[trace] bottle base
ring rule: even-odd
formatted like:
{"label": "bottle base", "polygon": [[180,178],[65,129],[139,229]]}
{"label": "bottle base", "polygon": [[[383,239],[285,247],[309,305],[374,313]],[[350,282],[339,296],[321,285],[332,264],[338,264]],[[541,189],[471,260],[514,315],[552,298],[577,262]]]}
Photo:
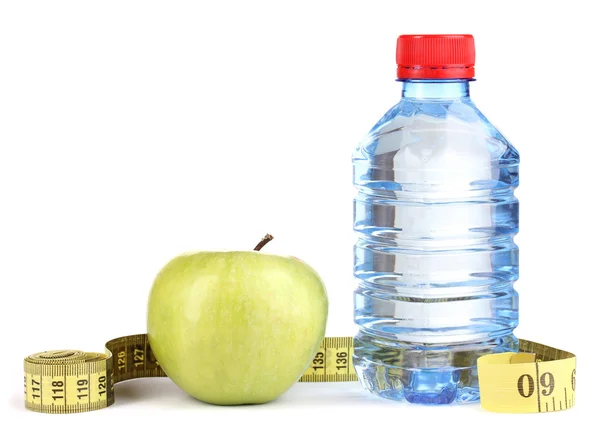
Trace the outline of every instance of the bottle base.
{"label": "bottle base", "polygon": [[455,403],[459,404],[475,402],[480,398],[478,381],[477,358],[487,354],[512,351],[518,351],[518,339],[511,334],[481,343],[448,347],[416,345],[385,346],[373,341],[370,337],[360,333],[355,339],[354,366],[360,382],[365,389],[378,396],[388,399],[418,404],[438,405]]}

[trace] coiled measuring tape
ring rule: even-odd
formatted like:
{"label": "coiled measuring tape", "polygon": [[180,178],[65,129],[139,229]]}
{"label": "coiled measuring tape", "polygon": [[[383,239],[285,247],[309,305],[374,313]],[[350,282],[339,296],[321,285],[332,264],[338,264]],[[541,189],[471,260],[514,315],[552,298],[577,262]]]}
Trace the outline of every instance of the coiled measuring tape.
{"label": "coiled measuring tape", "polygon": [[[72,413],[92,411],[110,406],[114,401],[114,384],[134,378],[166,376],[153,354],[146,333],[113,339],[106,343],[106,353],[90,353],[74,350],[46,351],[26,357],[24,361],[24,382],[25,404],[28,409],[44,413]],[[571,353],[526,340],[520,339],[520,353],[491,354],[480,357],[477,364],[482,408],[493,411],[517,413],[558,411],[573,407],[575,400],[576,374],[576,357]],[[311,365],[300,378],[299,382],[338,382],[358,380],[352,364],[353,337],[325,337]]]}

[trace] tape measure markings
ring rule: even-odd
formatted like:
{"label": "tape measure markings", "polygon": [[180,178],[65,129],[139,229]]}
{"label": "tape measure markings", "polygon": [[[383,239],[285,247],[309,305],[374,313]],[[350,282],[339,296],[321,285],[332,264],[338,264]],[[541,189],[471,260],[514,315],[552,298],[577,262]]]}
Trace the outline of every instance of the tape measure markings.
{"label": "tape measure markings", "polygon": [[30,410],[53,413],[71,413],[90,410],[105,407],[106,392],[92,392],[91,389],[99,383],[103,385],[111,380],[107,367],[109,365],[108,356],[103,354],[89,358],[86,354],[71,350],[73,354],[67,357],[62,357],[60,353],[70,351],[50,351],[45,353],[37,354],[25,358],[25,404]]}
{"label": "tape measure markings", "polygon": [[359,381],[352,363],[353,341],[351,337],[326,337],[322,342],[308,369],[304,373],[298,382],[336,382]]}
{"label": "tape measure markings", "polygon": [[[48,351],[28,356],[24,362],[24,395],[26,409],[44,413],[74,413],[95,410],[110,406],[114,401],[114,384],[131,379],[147,377],[167,377],[153,353],[146,334],[137,334],[112,339],[105,344],[105,353],[89,353],[73,350]],[[572,353],[520,338],[520,350],[518,354],[510,353],[493,354],[480,357],[477,362],[481,404],[484,409],[500,412],[547,412],[571,408],[575,403],[576,371],[576,357]],[[353,337],[325,337],[311,363],[298,382],[341,382],[358,380],[353,364]]]}
{"label": "tape measure markings", "polygon": [[482,356],[478,360],[478,366],[481,403],[482,407],[488,410],[499,412],[528,413],[533,412],[547,412],[567,409],[573,407],[575,400],[576,357],[571,353],[528,340],[520,339],[520,353],[532,353],[536,356],[515,362],[511,361],[520,354],[505,353]]}

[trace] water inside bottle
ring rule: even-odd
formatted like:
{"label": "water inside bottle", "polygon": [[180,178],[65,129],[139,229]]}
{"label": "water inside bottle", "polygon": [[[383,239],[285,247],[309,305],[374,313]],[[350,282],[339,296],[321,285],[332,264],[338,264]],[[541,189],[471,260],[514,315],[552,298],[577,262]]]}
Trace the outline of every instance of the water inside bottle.
{"label": "water inside bottle", "polygon": [[355,249],[355,322],[361,327],[355,339],[355,368],[364,387],[379,396],[428,404],[475,401],[479,397],[476,362],[482,354],[518,350],[518,340],[511,334],[518,322],[517,295],[512,283],[518,278],[518,249],[512,239],[518,230],[518,199],[513,195],[518,183],[518,154],[510,144],[480,113],[468,97],[468,81],[450,82],[445,88],[459,87],[465,90],[459,94],[430,99],[406,98],[412,87],[429,87],[417,82],[404,84],[405,97],[382,118],[354,153],[354,180],[357,190],[355,201],[355,230],[357,234]]}

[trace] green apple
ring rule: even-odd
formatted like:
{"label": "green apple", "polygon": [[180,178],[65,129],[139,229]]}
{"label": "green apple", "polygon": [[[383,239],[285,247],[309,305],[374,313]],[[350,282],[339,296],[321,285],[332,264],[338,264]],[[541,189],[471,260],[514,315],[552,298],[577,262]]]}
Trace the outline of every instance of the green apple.
{"label": "green apple", "polygon": [[222,405],[255,404],[268,402],[280,396],[297,381],[309,366],[324,336],[328,311],[328,302],[326,290],[317,272],[305,263],[295,258],[249,251],[206,251],[180,255],[169,262],[156,277],[148,300],[147,329],[151,347],[159,363],[168,376],[185,392],[204,402]]}

